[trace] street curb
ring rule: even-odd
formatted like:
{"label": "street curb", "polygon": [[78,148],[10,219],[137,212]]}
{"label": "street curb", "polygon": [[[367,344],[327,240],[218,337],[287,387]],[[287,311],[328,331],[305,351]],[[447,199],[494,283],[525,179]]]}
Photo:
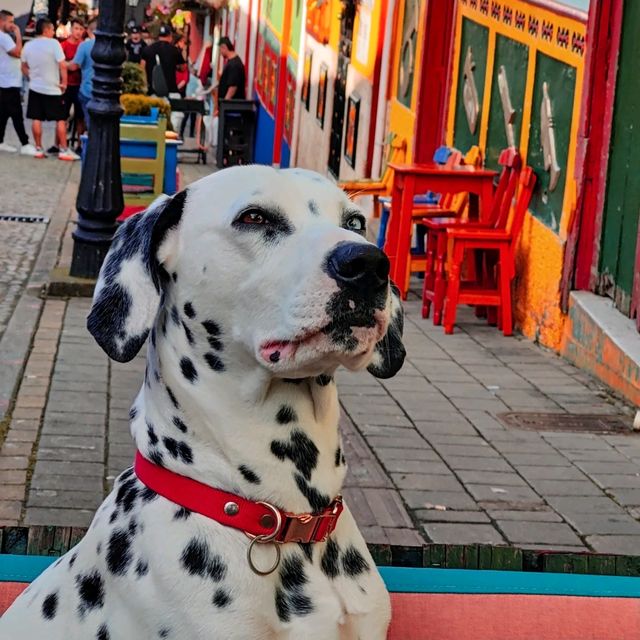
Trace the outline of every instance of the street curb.
{"label": "street curb", "polygon": [[58,297],[83,297],[92,298],[96,282],[95,280],[75,277],[69,275],[66,268],[57,267],[51,271],[45,294],[47,298]]}
{"label": "street curb", "polygon": [[55,267],[60,251],[65,230],[69,222],[79,182],[79,166],[73,166],[69,179],[57,204],[52,209],[50,221],[40,246],[37,257],[26,287],[15,308],[0,342],[0,423],[5,419],[10,410],[41,313],[44,304],[43,295],[51,270]]}

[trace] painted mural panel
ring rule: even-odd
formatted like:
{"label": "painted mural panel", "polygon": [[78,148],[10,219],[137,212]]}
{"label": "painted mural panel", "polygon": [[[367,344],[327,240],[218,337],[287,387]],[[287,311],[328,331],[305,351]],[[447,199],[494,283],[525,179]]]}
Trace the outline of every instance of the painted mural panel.
{"label": "painted mural panel", "polygon": [[272,27],[277,31],[282,33],[284,14],[284,0],[265,0],[262,6],[262,14],[269,22]]}
{"label": "painted mural panel", "polygon": [[530,131],[529,149],[527,163],[534,168],[537,176],[536,186],[530,205],[530,212],[555,232],[559,231],[563,208],[573,110],[576,78],[576,68],[538,52],[536,62],[536,74],[534,84]]}
{"label": "painted mural panel", "polygon": [[401,39],[400,65],[396,90],[396,96],[399,102],[405,106],[410,108],[412,103],[414,79],[414,73],[417,63],[416,57],[417,47],[417,36],[419,28],[420,10],[420,0],[406,0],[404,4],[404,10]]}
{"label": "painted mural panel", "polygon": [[302,26],[303,2],[305,0],[293,0],[292,15],[291,33],[289,46],[291,50],[299,53],[300,38],[300,34]]}
{"label": "painted mural panel", "polygon": [[619,309],[625,313],[629,313],[634,276],[640,205],[640,155],[638,151],[640,140],[640,93],[638,89],[638,77],[637,62],[640,55],[640,39],[637,34],[640,23],[640,3],[628,0],[625,4],[611,138],[606,197],[603,218],[598,287],[600,293],[613,297]]}
{"label": "painted mural panel", "polygon": [[488,29],[481,25],[464,17],[462,24],[457,94],[455,114],[454,146],[464,152],[468,151],[470,147],[479,143],[481,109],[484,95],[484,82],[486,70],[488,43]]}
{"label": "painted mural panel", "polygon": [[486,149],[486,167],[498,169],[498,158],[501,150],[510,146],[520,147],[520,142],[522,131],[524,99],[526,82],[529,51],[527,46],[512,39],[498,34],[496,39],[491,98]]}

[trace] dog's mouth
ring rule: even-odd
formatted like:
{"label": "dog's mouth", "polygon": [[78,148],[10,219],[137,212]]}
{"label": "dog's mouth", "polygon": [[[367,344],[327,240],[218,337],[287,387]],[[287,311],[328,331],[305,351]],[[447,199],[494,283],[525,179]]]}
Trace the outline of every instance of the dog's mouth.
{"label": "dog's mouth", "polygon": [[372,352],[374,346],[385,334],[388,323],[388,314],[376,310],[370,322],[354,325],[337,323],[333,321],[319,328],[311,328],[300,333],[291,339],[266,340],[259,347],[259,355],[261,360],[272,368],[285,369],[303,363],[297,361],[304,361],[313,360],[332,353],[338,356],[342,355],[346,358],[361,358]]}

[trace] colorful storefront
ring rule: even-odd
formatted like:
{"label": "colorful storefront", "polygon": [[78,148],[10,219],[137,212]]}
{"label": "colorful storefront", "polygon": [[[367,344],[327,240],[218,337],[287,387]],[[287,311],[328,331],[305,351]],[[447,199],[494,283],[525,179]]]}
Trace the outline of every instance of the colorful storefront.
{"label": "colorful storefront", "polygon": [[517,146],[524,161],[535,170],[537,182],[520,240],[515,287],[515,319],[524,334],[552,348],[559,348],[565,319],[560,306],[560,290],[567,233],[576,204],[575,164],[584,71],[587,14],[574,8],[549,2],[458,0],[455,28],[451,85],[445,142],[463,151],[476,144],[484,151],[486,167],[496,168],[499,151],[508,146]]}

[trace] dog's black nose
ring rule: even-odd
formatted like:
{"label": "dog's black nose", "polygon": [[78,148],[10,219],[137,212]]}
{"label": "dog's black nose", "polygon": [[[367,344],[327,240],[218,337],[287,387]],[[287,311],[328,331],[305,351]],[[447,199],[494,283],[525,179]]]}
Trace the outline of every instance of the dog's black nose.
{"label": "dog's black nose", "polygon": [[327,264],[327,271],[330,277],[334,278],[340,285],[360,292],[365,295],[374,294],[387,286],[390,267],[388,257],[374,245],[354,242],[343,242],[338,244],[328,257]]}

